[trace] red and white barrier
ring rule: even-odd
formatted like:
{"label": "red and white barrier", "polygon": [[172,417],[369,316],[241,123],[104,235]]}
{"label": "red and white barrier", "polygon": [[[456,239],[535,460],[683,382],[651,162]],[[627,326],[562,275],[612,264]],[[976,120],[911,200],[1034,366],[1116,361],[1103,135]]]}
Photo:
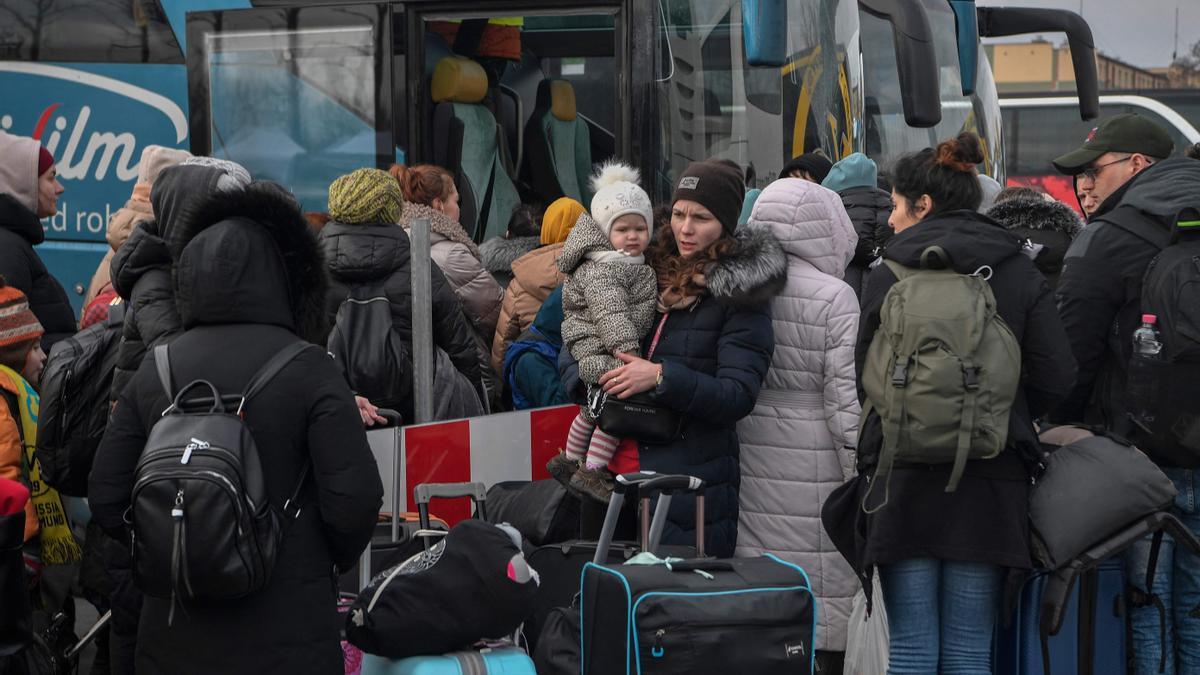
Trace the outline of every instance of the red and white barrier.
{"label": "red and white barrier", "polygon": [[[545,469],[546,462],[564,446],[571,422],[580,409],[576,404],[490,415],[464,419],[367,432],[385,487],[385,511],[392,510],[394,485],[401,487],[398,511],[411,511],[413,488],[420,483],[481,482],[488,486],[506,480],[534,480],[550,477]],[[469,516],[470,510],[466,499],[434,504],[430,511],[452,524]]]}

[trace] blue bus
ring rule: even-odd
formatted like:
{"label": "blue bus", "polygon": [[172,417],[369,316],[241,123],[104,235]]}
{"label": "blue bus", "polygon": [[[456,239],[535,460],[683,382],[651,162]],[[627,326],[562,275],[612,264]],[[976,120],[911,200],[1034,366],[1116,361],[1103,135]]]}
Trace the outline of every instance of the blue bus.
{"label": "blue bus", "polygon": [[1000,107],[980,37],[1063,30],[1070,40],[1084,119],[1097,114],[1092,34],[1079,16],[1061,10],[975,7],[974,0],[403,0],[393,2],[264,0],[12,0],[0,6],[0,129],[37,138],[54,153],[66,191],[56,214],[44,221],[49,241],[38,249],[77,305],[105,248],[105,223],[130,195],[142,147],[154,143],[240,161],[256,177],[278,180],[294,191],[308,210],[325,210],[325,190],[334,177],[352,168],[404,161],[439,163],[454,170],[464,202],[463,223],[479,240],[502,232],[512,205],[567,194],[586,200],[586,169],[607,157],[619,156],[639,167],[654,198],[665,201],[678,173],[693,159],[722,156],[749,168],[748,184],[762,186],[794,155],[819,150],[834,160],[861,150],[885,167],[897,156],[969,129],[981,135],[988,155],[980,170],[1004,182],[1004,152]]}

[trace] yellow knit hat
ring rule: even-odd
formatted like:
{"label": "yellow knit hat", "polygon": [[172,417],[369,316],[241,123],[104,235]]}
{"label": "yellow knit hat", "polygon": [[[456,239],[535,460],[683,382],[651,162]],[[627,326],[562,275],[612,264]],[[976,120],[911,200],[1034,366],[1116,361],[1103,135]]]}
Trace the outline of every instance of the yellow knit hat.
{"label": "yellow knit hat", "polygon": [[576,223],[580,215],[587,212],[580,202],[568,197],[562,197],[551,204],[546,210],[543,218],[540,239],[541,245],[549,245],[564,242]]}
{"label": "yellow knit hat", "polygon": [[345,224],[398,223],[404,203],[403,194],[397,181],[386,171],[370,168],[362,168],[337,178],[329,187],[328,210],[333,219]]}

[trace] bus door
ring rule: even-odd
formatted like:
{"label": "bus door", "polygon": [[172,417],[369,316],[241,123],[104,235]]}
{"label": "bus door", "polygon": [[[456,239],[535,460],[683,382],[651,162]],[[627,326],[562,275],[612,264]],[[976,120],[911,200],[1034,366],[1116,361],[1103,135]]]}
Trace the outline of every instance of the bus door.
{"label": "bus door", "polygon": [[408,5],[408,41],[411,57],[407,62],[408,130],[413,158],[445,167],[454,174],[460,197],[461,224],[478,241],[504,234],[514,207],[522,203],[544,207],[563,195],[590,205],[591,193],[588,178],[595,164],[616,156],[635,163],[631,147],[629,89],[630,53],[623,2],[612,0],[552,3],[520,1],[479,3],[477,10],[458,2],[453,12],[435,3]]}
{"label": "bus door", "polygon": [[404,145],[395,133],[391,111],[399,107],[394,99],[393,74],[396,63],[393,24],[400,12],[385,4],[347,4],[334,6],[274,7],[189,13],[187,21],[187,55],[189,118],[192,153],[233,160],[245,166],[254,178],[276,181],[293,191],[306,211],[326,211],[328,185],[338,176],[361,167],[383,167],[405,159]]}

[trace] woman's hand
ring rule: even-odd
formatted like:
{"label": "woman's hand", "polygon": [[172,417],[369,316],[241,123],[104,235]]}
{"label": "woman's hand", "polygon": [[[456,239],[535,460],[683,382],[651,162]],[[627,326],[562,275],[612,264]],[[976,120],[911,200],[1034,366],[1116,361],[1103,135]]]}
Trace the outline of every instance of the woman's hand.
{"label": "woman's hand", "polygon": [[388,420],[378,414],[379,408],[370,403],[368,399],[355,395],[355,401],[364,427],[371,427],[377,424],[387,424]]}
{"label": "woman's hand", "polygon": [[654,363],[642,358],[623,353],[618,353],[614,355],[625,364],[602,375],[598,383],[606,393],[616,396],[620,399],[625,399],[633,395],[651,390],[656,387],[662,372],[662,365]]}

